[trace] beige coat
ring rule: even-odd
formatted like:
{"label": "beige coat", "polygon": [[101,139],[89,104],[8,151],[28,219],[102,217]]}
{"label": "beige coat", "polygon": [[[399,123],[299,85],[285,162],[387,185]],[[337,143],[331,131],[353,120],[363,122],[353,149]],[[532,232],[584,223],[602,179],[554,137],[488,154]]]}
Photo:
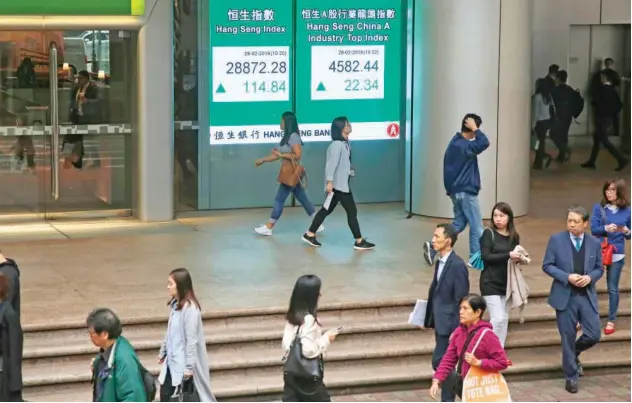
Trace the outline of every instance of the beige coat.
{"label": "beige coat", "polygon": [[510,309],[520,308],[520,323],[524,323],[524,307],[528,302],[528,298],[530,291],[528,286],[522,274],[521,264],[528,264],[531,260],[527,251],[522,246],[518,245],[513,252],[519,253],[521,256],[520,262],[516,263],[511,259],[509,259],[507,273],[508,277],[506,295],[507,302],[511,299]]}

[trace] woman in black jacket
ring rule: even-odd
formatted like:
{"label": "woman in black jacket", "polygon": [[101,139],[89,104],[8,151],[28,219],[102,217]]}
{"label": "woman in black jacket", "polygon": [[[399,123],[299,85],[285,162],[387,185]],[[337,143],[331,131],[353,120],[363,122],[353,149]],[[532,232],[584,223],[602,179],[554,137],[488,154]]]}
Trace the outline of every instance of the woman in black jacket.
{"label": "woman in black jacket", "polygon": [[481,256],[484,266],[480,279],[480,291],[486,302],[494,332],[498,337],[503,348],[508,330],[509,312],[506,298],[508,261],[512,259],[517,262],[520,260],[520,254],[513,252],[515,248],[519,243],[519,236],[514,225],[514,214],[508,203],[500,202],[493,207],[491,220],[492,227],[484,230],[483,234],[480,239],[481,249]]}
{"label": "woman in black jacket", "polygon": [[18,314],[13,309],[10,303],[7,299],[9,288],[7,278],[0,272],[0,365],[3,365],[0,369],[0,401],[5,402],[21,402],[23,385],[22,380],[22,364],[23,342],[23,334]]}

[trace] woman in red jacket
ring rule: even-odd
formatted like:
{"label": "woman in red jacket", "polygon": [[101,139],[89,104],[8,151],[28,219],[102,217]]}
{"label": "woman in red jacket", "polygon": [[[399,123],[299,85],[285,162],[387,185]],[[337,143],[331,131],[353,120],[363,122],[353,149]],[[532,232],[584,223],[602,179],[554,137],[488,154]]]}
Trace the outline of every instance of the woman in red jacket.
{"label": "woman in red jacket", "polygon": [[453,388],[456,394],[461,398],[463,381],[471,365],[490,372],[500,372],[508,367],[507,357],[498,337],[494,334],[492,324],[481,319],[486,309],[486,302],[482,296],[475,294],[471,294],[461,299],[460,310],[460,326],[452,333],[447,351],[443,357],[433,377],[431,387],[429,391],[430,395],[435,399],[440,385]]}

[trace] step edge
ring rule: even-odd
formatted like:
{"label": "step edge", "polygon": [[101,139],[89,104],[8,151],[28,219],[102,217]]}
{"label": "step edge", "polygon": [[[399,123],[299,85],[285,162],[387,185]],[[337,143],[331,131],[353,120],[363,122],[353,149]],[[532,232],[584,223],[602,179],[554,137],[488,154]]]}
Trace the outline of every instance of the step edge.
{"label": "step edge", "polygon": [[[333,362],[356,361],[367,359],[387,359],[417,356],[427,356],[433,353],[434,347],[420,347],[404,348],[393,351],[386,351],[379,354],[368,354],[359,352],[355,353],[336,353],[331,356],[325,356],[325,362]],[[282,366],[281,359],[274,359],[266,358],[260,360],[243,363],[212,365],[210,369],[211,373],[215,373],[219,371],[230,371],[250,369],[259,369],[269,367],[277,368]],[[90,381],[90,376],[86,371],[86,375],[71,375],[58,377],[53,379],[46,377],[31,377],[25,376],[23,380],[25,386],[37,386],[55,384],[61,384],[82,383]],[[558,338],[556,342],[547,339],[536,345],[532,343],[523,343],[509,344],[506,348],[508,355],[514,350],[529,348],[547,348],[561,345]],[[625,342],[630,340],[629,334],[627,338],[609,338],[601,341],[600,343],[610,343]],[[158,370],[148,368],[153,374],[158,374]]]}

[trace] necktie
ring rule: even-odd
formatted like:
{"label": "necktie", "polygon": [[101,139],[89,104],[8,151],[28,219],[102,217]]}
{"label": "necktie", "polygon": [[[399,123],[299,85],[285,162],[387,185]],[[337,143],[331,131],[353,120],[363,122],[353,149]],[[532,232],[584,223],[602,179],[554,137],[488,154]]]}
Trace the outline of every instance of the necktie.
{"label": "necktie", "polygon": [[575,244],[575,248],[578,252],[581,248],[582,241],[581,238],[577,237],[574,238]]}
{"label": "necktie", "polygon": [[440,275],[442,274],[440,270],[441,261],[442,260],[438,259],[435,265],[435,267],[437,275],[437,281],[441,280],[440,279]]}

